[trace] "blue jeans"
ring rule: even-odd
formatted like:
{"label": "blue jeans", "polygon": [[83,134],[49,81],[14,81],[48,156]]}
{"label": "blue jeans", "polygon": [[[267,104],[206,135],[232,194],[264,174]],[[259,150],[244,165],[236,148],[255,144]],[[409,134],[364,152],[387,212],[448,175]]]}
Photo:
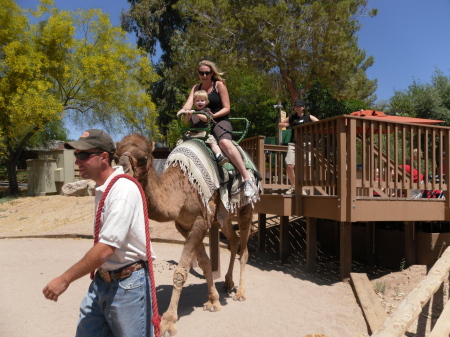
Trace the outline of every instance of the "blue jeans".
{"label": "blue jeans", "polygon": [[130,277],[120,280],[113,279],[110,284],[102,280],[97,272],[80,306],[80,314],[77,328],[76,337],[87,337],[91,336],[102,337],[110,336],[123,337],[153,337],[153,325],[151,324],[152,312],[152,302],[150,294],[150,282],[147,270],[143,268],[132,273]]}

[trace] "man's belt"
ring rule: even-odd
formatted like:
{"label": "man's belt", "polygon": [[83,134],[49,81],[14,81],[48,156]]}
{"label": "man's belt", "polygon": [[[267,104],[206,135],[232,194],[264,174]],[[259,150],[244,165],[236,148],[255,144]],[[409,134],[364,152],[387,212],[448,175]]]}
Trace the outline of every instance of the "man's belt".
{"label": "man's belt", "polygon": [[133,264],[113,271],[109,271],[105,269],[101,268],[98,269],[99,276],[106,282],[109,283],[114,279],[116,280],[120,280],[129,277],[134,272],[143,268],[146,266],[145,262],[141,260]]}

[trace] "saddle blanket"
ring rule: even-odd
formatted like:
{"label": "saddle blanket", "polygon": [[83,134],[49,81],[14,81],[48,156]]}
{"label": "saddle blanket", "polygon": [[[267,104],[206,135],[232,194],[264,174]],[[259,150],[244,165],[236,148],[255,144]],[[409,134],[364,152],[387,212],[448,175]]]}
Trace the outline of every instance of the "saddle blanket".
{"label": "saddle blanket", "polygon": [[[164,171],[170,166],[179,166],[185,175],[188,174],[189,182],[195,186],[203,202],[209,213],[212,213],[208,203],[215,191],[219,190],[221,202],[217,211],[217,219],[221,225],[225,219],[238,208],[250,204],[252,205],[260,199],[259,195],[262,189],[258,173],[256,167],[249,156],[239,145],[235,144],[239,151],[249,174],[253,181],[256,188],[256,192],[254,196],[250,198],[244,196],[242,187],[243,181],[242,175],[237,175],[233,181],[230,191],[220,177],[219,168],[212,153],[202,141],[194,139],[182,143],[173,150],[169,155],[166,161]],[[234,169],[233,165],[226,164],[227,169]]]}

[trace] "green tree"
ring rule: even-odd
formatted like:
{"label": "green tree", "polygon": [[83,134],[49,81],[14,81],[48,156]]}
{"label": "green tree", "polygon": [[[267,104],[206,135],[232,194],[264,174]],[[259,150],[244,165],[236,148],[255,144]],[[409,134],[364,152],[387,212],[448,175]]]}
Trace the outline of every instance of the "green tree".
{"label": "green tree", "polygon": [[[203,55],[213,57],[226,65],[243,63],[268,72],[276,71],[280,76],[292,102],[296,98],[301,97],[318,79],[330,90],[334,97],[342,100],[350,98],[362,100],[370,97],[376,88],[376,81],[369,81],[364,71],[373,64],[373,57],[366,58],[365,52],[358,47],[356,33],[360,27],[356,17],[366,11],[367,0],[309,0],[273,1],[261,0],[223,1],[217,2],[209,0],[180,0],[178,7],[184,15],[192,20],[185,34],[184,43],[179,49],[177,63],[181,64]],[[369,13],[374,15],[375,11]]]}
{"label": "green tree", "polygon": [[0,88],[0,137],[3,141],[3,152],[8,172],[10,194],[18,194],[18,188],[15,168],[23,150],[33,136],[51,123],[57,123],[65,115],[80,127],[86,126],[101,125],[112,131],[140,131],[156,139],[159,135],[156,123],[156,108],[145,89],[158,79],[145,53],[129,45],[126,41],[125,34],[120,28],[112,26],[107,15],[98,10],[70,12],[57,10],[50,0],[42,0],[37,11],[31,12],[36,18],[37,24],[29,22],[29,13],[21,8],[13,0],[0,0]]}
{"label": "green tree", "polygon": [[412,117],[432,119],[444,120],[448,126],[450,123],[450,77],[445,75],[438,69],[432,76],[431,83],[422,83],[415,81],[405,90],[399,90],[395,91],[393,96],[390,98],[389,103],[388,113]]}
{"label": "green tree", "polygon": [[[163,54],[159,67],[165,78],[153,87],[152,93],[155,100],[162,103],[160,108],[165,110],[166,124],[183,102],[190,88],[198,79],[194,70],[199,60],[206,59],[214,61],[230,75],[248,68],[272,77],[272,84],[267,94],[274,101],[291,101],[303,97],[318,79],[335,99],[363,101],[369,105],[375,98],[376,80],[368,80],[366,71],[374,62],[373,57],[366,57],[365,52],[358,47],[356,33],[360,27],[357,19],[359,15],[376,15],[376,10],[367,10],[367,0],[293,0],[289,1],[245,0],[225,0],[221,1],[201,0],[174,0],[167,2],[159,0],[129,0],[133,7],[121,23],[130,31],[134,31],[142,41],[151,41],[149,51],[153,53],[159,40]],[[229,91],[238,83],[238,77],[229,76],[227,80]],[[238,107],[241,103],[237,104],[232,100],[232,107]]]}
{"label": "green tree", "polygon": [[348,114],[363,109],[367,109],[367,104],[363,101],[352,99],[341,101],[332,96],[331,92],[328,88],[324,88],[320,81],[316,81],[310,89],[306,92],[305,99],[307,102],[308,112],[318,118],[322,119]]}

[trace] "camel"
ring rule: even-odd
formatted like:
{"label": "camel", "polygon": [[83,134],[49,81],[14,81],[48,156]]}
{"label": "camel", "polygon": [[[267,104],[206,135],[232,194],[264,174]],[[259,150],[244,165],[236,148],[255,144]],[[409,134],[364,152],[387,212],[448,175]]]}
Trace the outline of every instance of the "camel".
{"label": "camel", "polygon": [[248,204],[237,209],[236,213],[238,220],[240,239],[233,228],[230,215],[223,223],[221,227],[216,220],[219,201],[219,194],[216,190],[206,206],[202,201],[196,187],[190,183],[187,176],[180,167],[171,165],[160,175],[154,170],[152,153],[155,145],[140,135],[135,134],[127,136],[117,144],[116,156],[126,172],[136,178],[143,187],[147,201],[149,218],[158,222],[174,221],[177,229],[185,238],[185,242],[180,260],[174,272],[173,279],[173,289],[169,307],[162,317],[160,329],[161,333],[164,337],[173,336],[177,333],[176,323],[178,319],[177,310],[181,292],[195,257],[206,278],[208,291],[208,299],[204,306],[204,310],[214,312],[221,310],[218,292],[213,282],[211,262],[207,255],[203,241],[207,232],[211,225],[218,225],[229,241],[231,256],[228,269],[225,277],[224,288],[229,294],[234,290],[233,273],[234,262],[240,242],[240,277],[239,284],[233,297],[235,301],[246,301],[244,282],[244,272],[248,257],[248,250],[247,245],[252,219],[252,205]]}

